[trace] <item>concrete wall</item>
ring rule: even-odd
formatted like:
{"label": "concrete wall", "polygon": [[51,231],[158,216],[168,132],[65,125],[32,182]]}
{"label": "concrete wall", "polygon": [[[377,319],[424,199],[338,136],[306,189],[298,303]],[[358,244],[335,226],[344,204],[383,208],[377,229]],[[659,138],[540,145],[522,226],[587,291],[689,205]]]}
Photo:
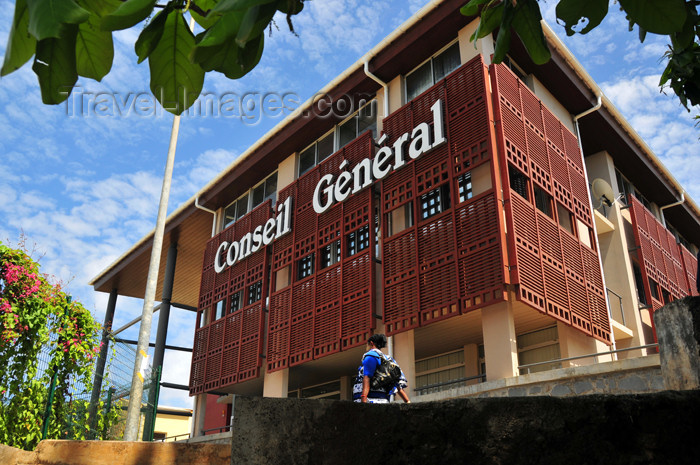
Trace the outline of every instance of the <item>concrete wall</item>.
{"label": "concrete wall", "polygon": [[700,391],[667,392],[643,395],[555,397],[525,397],[505,399],[457,399],[431,403],[375,405],[338,401],[291,399],[236,398],[231,465],[294,465],[421,464],[564,464],[603,463],[607,465],[623,464],[696,463],[700,453],[697,431],[700,426]]}

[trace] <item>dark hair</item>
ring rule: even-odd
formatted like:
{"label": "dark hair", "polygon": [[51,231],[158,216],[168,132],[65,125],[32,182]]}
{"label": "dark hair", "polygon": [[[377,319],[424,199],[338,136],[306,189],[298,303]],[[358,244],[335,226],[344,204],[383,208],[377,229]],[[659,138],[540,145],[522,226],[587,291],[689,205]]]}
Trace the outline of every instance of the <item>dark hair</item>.
{"label": "dark hair", "polygon": [[384,334],[378,333],[378,334],[371,335],[367,342],[372,342],[376,348],[381,349],[387,346],[387,338]]}

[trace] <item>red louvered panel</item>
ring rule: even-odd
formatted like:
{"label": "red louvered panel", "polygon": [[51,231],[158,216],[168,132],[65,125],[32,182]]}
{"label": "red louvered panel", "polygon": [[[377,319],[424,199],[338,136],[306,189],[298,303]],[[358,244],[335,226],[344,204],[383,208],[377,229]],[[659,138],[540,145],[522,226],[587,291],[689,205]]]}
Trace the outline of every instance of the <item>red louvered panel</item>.
{"label": "red louvered panel", "polygon": [[570,299],[571,319],[572,325],[587,334],[591,336],[593,327],[590,309],[585,285],[582,277],[576,277],[579,279],[573,279],[569,274],[567,281]]}
{"label": "red louvered panel", "polygon": [[206,360],[205,377],[204,389],[208,391],[214,389],[219,386],[220,381],[222,357],[222,352],[220,351],[216,353],[208,355]]}
{"label": "red louvered panel", "polygon": [[528,143],[530,159],[530,173],[532,180],[550,195],[554,195],[553,187],[545,142],[538,136],[528,129]]}
{"label": "red louvered panel", "polygon": [[480,247],[465,249],[465,253],[460,255],[458,262],[460,291],[462,304],[461,311],[465,313],[505,299],[505,283],[504,270],[502,264],[503,259],[500,244],[495,243],[490,245],[486,244]]}
{"label": "red louvered panel", "polygon": [[455,257],[454,225],[452,218],[452,212],[448,211],[431,218],[430,221],[421,225],[417,229],[417,241],[418,248],[419,266],[423,269],[427,263],[442,258],[446,256],[450,256],[449,260],[454,261]]}
{"label": "red louvered panel", "polygon": [[605,298],[600,296],[589,293],[589,301],[593,323],[592,326],[592,335],[596,338],[607,344],[611,344],[612,342],[610,319],[607,309]]}
{"label": "red louvered panel", "polygon": [[224,349],[221,376],[221,385],[224,386],[235,384],[238,380],[240,349],[239,342],[236,343],[236,344],[228,348]]}
{"label": "red louvered panel", "polygon": [[542,110],[541,108],[542,104],[532,91],[526,87],[522,87],[519,81],[522,103],[522,109],[525,119],[526,125],[544,140],[544,124]]}
{"label": "red louvered panel", "polygon": [[287,368],[289,365],[290,331],[289,321],[278,326],[274,329],[270,327],[267,338],[268,338],[267,350],[266,355],[267,371],[272,372]]}
{"label": "red louvered panel", "polygon": [[546,307],[547,314],[566,323],[571,323],[570,305],[566,277],[563,264],[552,260],[546,260],[543,264],[544,283]]}
{"label": "red louvered panel", "polygon": [[320,173],[317,167],[299,177],[296,182],[296,188],[295,197],[297,213],[302,210],[311,207],[315,188],[320,179]]}
{"label": "red louvered panel", "polygon": [[313,310],[297,317],[293,316],[290,328],[290,335],[289,366],[296,366],[313,359],[313,343],[312,345],[314,330],[314,316]]}
{"label": "red louvered panel", "polygon": [[697,276],[698,264],[697,259],[684,245],[679,245],[682,265],[684,269],[687,279],[687,283],[689,294],[695,296],[699,295],[697,288]]}
{"label": "red louvered panel", "polygon": [[221,319],[216,321],[209,326],[209,330],[208,355],[216,351],[220,351],[223,346],[225,324],[225,320]]}
{"label": "red louvered panel", "polygon": [[493,243],[500,240],[499,235],[498,211],[494,192],[491,190],[471,199],[459,206],[456,210],[457,249],[460,251],[460,255],[464,254],[477,247]]}
{"label": "red louvered panel", "polygon": [[383,247],[383,268],[385,285],[389,285],[398,280],[402,280],[410,276],[415,276],[417,272],[417,259],[414,247],[416,239],[416,235],[413,229],[410,229],[385,240]]}
{"label": "red louvered panel", "polygon": [[[383,181],[382,186],[382,207],[384,214],[388,213],[411,201],[415,195],[414,191],[415,187],[413,172],[414,165],[413,164],[406,166],[394,173]],[[388,236],[388,231],[386,231],[386,222],[385,222],[384,230],[385,236]]]}
{"label": "red louvered panel", "polygon": [[447,181],[451,171],[448,157],[435,151],[429,153],[415,163],[416,179],[416,194],[420,195],[434,189]]}
{"label": "red louvered panel", "polygon": [[371,132],[367,131],[359,136],[357,139],[347,145],[343,149],[343,158],[349,161],[353,166],[366,158],[373,158],[374,154],[374,142]]}
{"label": "red louvered panel", "polygon": [[546,313],[544,284],[542,268],[541,258],[530,250],[521,246],[517,246],[517,266],[516,268],[517,278],[516,282],[520,284],[520,298],[528,303],[536,309],[544,313]]}
{"label": "red louvered panel", "polygon": [[359,253],[345,259],[342,264],[342,273],[343,277],[342,284],[342,293],[343,299],[351,298],[359,294],[370,294],[373,284],[373,278],[374,273],[371,250],[364,251],[366,252]]}
{"label": "red louvered panel", "polygon": [[543,258],[547,257],[559,263],[563,263],[563,259],[562,246],[560,236],[560,229],[557,223],[540,211],[536,209],[537,229],[539,237],[539,245]]}
{"label": "red louvered panel", "polygon": [[190,395],[198,394],[203,392],[205,379],[206,359],[202,359],[204,360],[193,361],[191,368],[189,385],[190,389],[189,391]]}
{"label": "red louvered panel", "polygon": [[252,337],[241,341],[237,382],[242,382],[250,379],[254,379],[259,376],[260,352],[260,343],[258,337]]}
{"label": "red louvered panel", "polygon": [[456,315],[460,313],[459,302],[459,287],[457,271],[453,260],[439,266],[435,266],[421,274],[419,282],[420,308],[421,324],[441,320]]}
{"label": "red louvered panel", "polygon": [[588,188],[584,175],[575,170],[573,165],[569,162],[568,166],[569,170],[569,177],[571,184],[571,190],[574,198],[578,200],[585,205],[585,204],[589,203]]}
{"label": "red louvered panel", "polygon": [[565,158],[566,149],[562,132],[562,125],[559,119],[545,106],[541,105],[540,110],[541,108],[545,129],[545,137],[550,145],[551,149],[559,153]]}
{"label": "red louvered panel", "polygon": [[581,245],[578,240],[566,231],[560,231],[560,236],[562,240],[562,244],[564,260],[565,265],[567,270],[578,276],[583,277],[584,275],[584,267],[581,252]]}
{"label": "red louvered panel", "polygon": [[340,237],[340,230],[343,206],[342,204],[337,204],[318,218],[318,243],[317,247],[320,248],[324,247],[330,243],[337,241]]}
{"label": "red louvered panel", "polygon": [[[316,233],[318,229],[317,220],[318,220],[318,216],[312,208],[308,208],[301,211],[297,211],[294,228],[295,246],[295,260],[305,255],[314,249],[316,245],[315,243]],[[306,242],[300,242],[306,238]]]}
{"label": "red louvered panel", "polygon": [[436,101],[440,99],[444,99],[444,88],[441,82],[427,90],[408,104],[411,108],[411,127],[415,128],[421,123],[431,123],[433,119],[433,113],[431,108]]}
{"label": "red louvered panel", "polygon": [[200,360],[206,358],[208,344],[209,332],[209,327],[205,327],[196,330],[194,339],[192,356],[193,360]]}
{"label": "red louvered panel", "polygon": [[314,318],[313,339],[313,343],[314,357],[320,357],[341,351],[341,309],[339,301],[336,305],[324,308],[317,308]]}
{"label": "red louvered panel", "polygon": [[352,299],[344,300],[342,305],[341,328],[341,340],[343,349],[364,345],[364,344],[371,334],[374,318],[367,309],[373,309],[373,304],[371,296],[367,294],[365,295],[360,295]]}
{"label": "red louvered panel", "polygon": [[234,313],[227,315],[225,321],[224,342],[224,346],[227,347],[235,344],[236,345],[240,342],[241,335],[242,312],[239,311]]}
{"label": "red louvered panel", "polygon": [[315,281],[314,277],[310,277],[293,285],[292,294],[291,318],[293,319],[301,315],[308,314],[313,311],[315,303]]}
{"label": "red louvered panel", "polygon": [[334,307],[340,305],[342,284],[342,268],[339,263],[318,272],[316,278],[316,294],[314,304],[317,310],[324,310],[330,307]]}
{"label": "red louvered panel", "polygon": [[419,327],[419,315],[416,308],[416,304],[418,301],[418,283],[417,278],[410,278],[410,279],[395,283],[391,286],[384,287],[384,320],[386,327],[386,332],[388,335],[414,328]]}
{"label": "red louvered panel", "polygon": [[515,192],[511,191],[511,197],[513,232],[517,242],[527,244],[527,247],[534,248],[532,251],[539,256],[540,252],[538,248],[539,240],[537,229],[537,218],[535,206],[529,203]]}
{"label": "red louvered panel", "polygon": [[354,195],[343,204],[343,227],[342,231],[344,235],[355,231],[361,227],[370,224],[370,211],[372,204],[372,191],[369,189]]}
{"label": "red louvered panel", "polygon": [[461,160],[468,160],[473,165],[491,158],[491,151],[487,144],[490,139],[489,129],[488,125],[483,124],[484,119],[488,119],[487,104],[484,96],[480,96],[464,105],[453,109],[449,102],[449,93],[447,102],[448,110],[447,118],[448,128],[448,148],[453,155]]}
{"label": "red louvered panel", "polygon": [[588,291],[596,294],[600,296],[604,296],[605,292],[598,254],[593,251],[586,246],[580,248],[584,266],[584,278],[585,278]]}

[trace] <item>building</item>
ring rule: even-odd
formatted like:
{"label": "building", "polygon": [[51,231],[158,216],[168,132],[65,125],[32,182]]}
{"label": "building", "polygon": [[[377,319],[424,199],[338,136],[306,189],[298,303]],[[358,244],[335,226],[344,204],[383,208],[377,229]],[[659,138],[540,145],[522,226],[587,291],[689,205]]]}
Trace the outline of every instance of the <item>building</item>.
{"label": "building", "polygon": [[[628,348],[607,358],[647,355],[655,338],[651,313],[667,302],[696,292],[700,210],[551,31],[545,30],[553,57],[547,65],[535,66],[516,40],[505,64],[492,65],[493,37],[469,42],[478,22],[458,14],[464,0],[434,0],[322,90],[324,98],[308,102],[268,133],[168,219],[164,246],[178,261],[162,259],[158,290],[173,290],[164,300],[198,311],[189,390],[196,399],[195,428],[200,431],[222,427],[224,394],[347,399],[366,340],[375,331],[391,335],[390,348],[409,378],[413,398],[458,381],[463,384],[518,377],[521,373],[592,362],[592,358],[570,358]],[[92,281],[96,290],[137,297],[144,295],[152,233]],[[175,273],[166,273],[169,261]]]}

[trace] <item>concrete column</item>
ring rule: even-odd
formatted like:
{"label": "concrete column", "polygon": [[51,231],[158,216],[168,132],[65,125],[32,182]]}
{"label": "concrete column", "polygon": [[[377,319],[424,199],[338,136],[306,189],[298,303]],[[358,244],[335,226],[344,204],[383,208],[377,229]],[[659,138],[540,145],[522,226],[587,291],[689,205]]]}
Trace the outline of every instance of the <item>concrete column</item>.
{"label": "concrete column", "polygon": [[[609,347],[603,343],[589,336],[574,328],[560,322],[558,322],[557,327],[559,339],[561,358],[567,358],[593,354],[608,351]],[[595,357],[589,357],[561,363],[563,367],[590,365],[599,362],[612,361],[611,355],[603,355]]]}
{"label": "concrete column", "polygon": [[265,371],[263,382],[263,397],[286,398],[288,394],[289,376],[289,368],[269,373]]}
{"label": "concrete column", "polygon": [[108,350],[109,342],[109,335],[111,332],[118,294],[118,289],[113,289],[110,293],[104,321],[102,335],[100,352],[96,364],[94,381],[89,410],[90,426],[91,431],[89,437],[94,438],[92,431],[95,431],[97,426],[97,410],[102,387],[104,372]]}
{"label": "concrete column", "polygon": [[393,336],[393,356],[401,368],[408,382],[407,392],[410,398],[414,392],[416,386],[415,357],[415,343],[414,330],[404,331]]}
{"label": "concrete column", "polygon": [[488,381],[518,376],[518,368],[517,346],[512,303],[508,301],[488,306],[482,310],[482,328],[484,343],[486,374]]}
{"label": "concrete column", "polygon": [[194,403],[192,422],[191,437],[203,436],[206,412],[207,394],[200,394],[195,396]]}
{"label": "concrete column", "polygon": [[[477,344],[468,344],[464,346],[464,353],[465,375],[467,378],[479,375],[479,365],[478,348]],[[481,380],[475,379],[466,383],[468,385],[477,384]]]}
{"label": "concrete column", "polygon": [[340,379],[340,400],[352,400],[353,377],[347,376],[342,376]]}
{"label": "concrete column", "polygon": [[666,389],[673,390],[700,389],[700,297],[687,297],[666,305],[653,314],[658,339],[662,374]]}

